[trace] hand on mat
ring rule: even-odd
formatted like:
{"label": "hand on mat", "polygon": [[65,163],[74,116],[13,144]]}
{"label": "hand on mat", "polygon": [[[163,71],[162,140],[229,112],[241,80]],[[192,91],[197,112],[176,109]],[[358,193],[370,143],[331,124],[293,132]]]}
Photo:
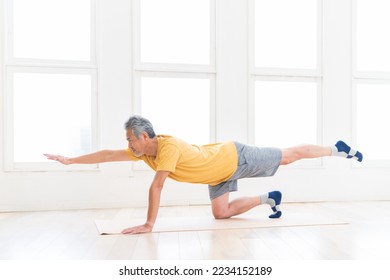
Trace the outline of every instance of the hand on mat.
{"label": "hand on mat", "polygon": [[135,234],[148,233],[152,231],[152,227],[150,225],[146,224],[142,225],[141,225],[124,229],[122,232],[122,234]]}
{"label": "hand on mat", "polygon": [[45,154],[43,155],[47,157],[47,159],[57,161],[65,165],[67,165],[71,164],[71,162],[69,158],[62,156],[58,155],[46,154]]}

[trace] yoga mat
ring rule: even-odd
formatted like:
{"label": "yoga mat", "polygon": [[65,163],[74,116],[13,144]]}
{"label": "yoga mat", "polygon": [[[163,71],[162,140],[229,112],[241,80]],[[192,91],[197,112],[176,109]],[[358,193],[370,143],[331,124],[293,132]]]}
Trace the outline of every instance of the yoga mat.
{"label": "yoga mat", "polygon": [[[212,217],[164,217],[158,218],[153,229],[153,232],[168,232],[191,231],[220,230],[229,229],[242,229],[259,228],[282,227],[312,226],[325,225],[337,225],[348,224],[348,222],[339,220],[333,217],[314,214],[293,213],[285,215],[278,219],[273,219],[254,217],[233,217],[229,219],[217,220]],[[123,229],[145,223],[145,219],[130,219],[104,220],[96,220],[95,223],[99,233],[102,234],[120,234]]]}

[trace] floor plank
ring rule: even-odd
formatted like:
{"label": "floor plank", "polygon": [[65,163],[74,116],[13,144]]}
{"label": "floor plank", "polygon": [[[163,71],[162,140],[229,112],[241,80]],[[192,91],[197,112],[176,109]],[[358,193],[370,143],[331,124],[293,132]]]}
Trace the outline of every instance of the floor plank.
{"label": "floor plank", "polygon": [[[390,244],[390,201],[369,201],[363,202],[287,203],[283,205],[283,212],[303,213],[307,211],[321,215],[329,215],[350,222],[344,225],[268,228],[181,232],[153,233],[138,235],[99,236],[94,223],[94,219],[133,218],[144,218],[147,212],[146,208],[107,209],[8,213],[0,213],[0,259],[5,260],[55,259],[66,260],[100,259],[115,260],[131,259],[136,260],[159,259],[206,260],[210,259],[223,260],[235,259],[274,260],[380,260],[389,258]],[[171,206],[160,208],[159,217],[188,217],[211,216],[210,206]],[[259,207],[252,211],[252,215],[269,215],[269,208]]]}

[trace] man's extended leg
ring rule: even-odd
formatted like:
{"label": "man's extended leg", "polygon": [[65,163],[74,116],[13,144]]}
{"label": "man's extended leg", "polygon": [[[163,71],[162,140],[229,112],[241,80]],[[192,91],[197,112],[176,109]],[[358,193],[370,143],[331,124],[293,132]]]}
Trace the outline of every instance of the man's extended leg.
{"label": "man's extended leg", "polygon": [[238,198],[230,202],[229,201],[229,192],[226,193],[216,198],[211,201],[213,214],[216,219],[224,219],[244,213],[257,206],[261,204],[266,204],[270,205],[274,213],[268,217],[271,218],[279,218],[282,213],[279,208],[281,201],[281,193],[278,191],[274,191],[260,196],[250,197],[246,197]]}
{"label": "man's extended leg", "polygon": [[282,158],[280,164],[282,165],[286,165],[294,162],[298,160],[304,159],[317,158],[327,156],[331,156],[332,152],[332,151],[330,147],[307,144],[304,144],[306,145],[301,145],[299,146],[282,149]]}
{"label": "man's extended leg", "polygon": [[347,144],[342,141],[338,141],[334,146],[326,146],[312,145],[308,144],[284,149],[282,149],[282,156],[281,165],[285,165],[289,164],[298,160],[304,159],[317,158],[328,156],[337,156],[347,158],[352,158],[362,162],[363,156],[361,153],[350,148]]}

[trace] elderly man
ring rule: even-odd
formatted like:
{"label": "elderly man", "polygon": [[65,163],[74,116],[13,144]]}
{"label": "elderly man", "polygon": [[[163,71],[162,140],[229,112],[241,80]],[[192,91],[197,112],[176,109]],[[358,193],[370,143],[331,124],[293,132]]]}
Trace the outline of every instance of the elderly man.
{"label": "elderly man", "polygon": [[132,234],[151,232],[157,217],[160,204],[160,195],[167,177],[184,182],[204,184],[208,184],[212,210],[215,219],[224,219],[241,214],[261,204],[269,204],[273,212],[268,218],[279,218],[282,213],[280,207],[282,195],[278,190],[252,197],[239,198],[229,202],[229,193],[237,190],[237,180],[243,178],[273,176],[280,165],[286,165],[301,159],[316,158],[328,156],[338,156],[362,161],[363,157],[361,153],[353,150],[342,141],[338,141],[335,146],[304,145],[284,149],[274,148],[263,148],[251,146],[236,142],[230,142],[218,143],[201,146],[192,145],[172,136],[162,135],[156,135],[152,125],[148,120],[140,116],[131,116],[125,125],[128,148],[121,150],[102,150],[94,153],[72,158],[57,155],[45,154],[48,159],[57,161],[63,164],[91,164],[116,161],[135,161],[142,160],[156,172],[149,190],[149,202],[146,223],[125,229],[121,233]]}

